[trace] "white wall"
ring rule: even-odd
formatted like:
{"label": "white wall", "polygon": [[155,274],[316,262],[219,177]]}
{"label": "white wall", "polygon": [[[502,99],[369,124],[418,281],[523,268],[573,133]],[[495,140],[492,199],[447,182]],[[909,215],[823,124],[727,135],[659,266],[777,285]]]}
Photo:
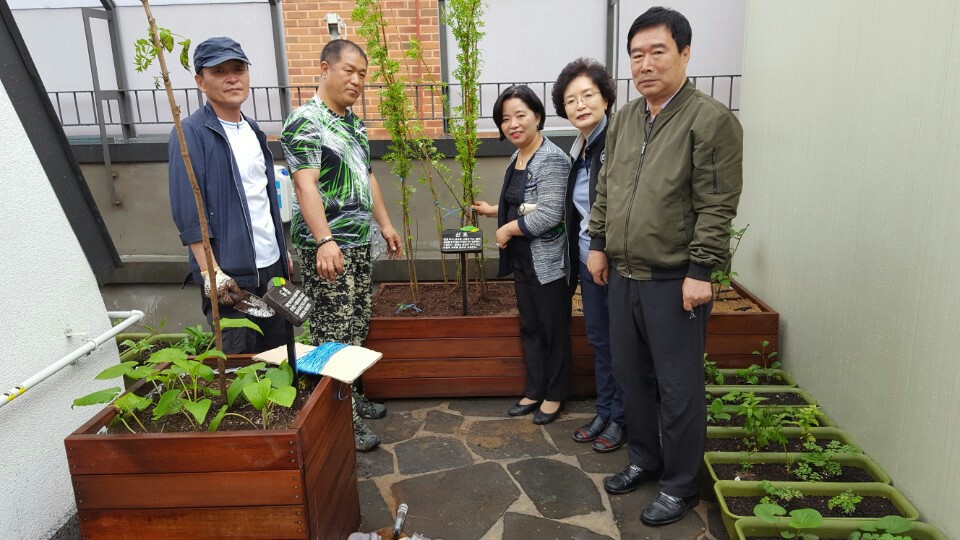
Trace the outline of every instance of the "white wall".
{"label": "white wall", "polygon": [[[94,338],[111,327],[93,274],[4,88],[0,85],[0,125],[4,125],[4,144],[0,145],[0,175],[6,186],[0,201],[0,273],[6,283],[0,315],[0,350],[0,388],[7,391],[86,342],[82,337],[66,337],[65,329]],[[4,406],[0,411],[0,519],[3,537],[20,539],[47,538],[74,513],[74,501],[62,439],[98,411],[94,408],[70,409],[71,400],[106,386],[92,379],[99,371],[118,360],[117,349],[112,341]]]}
{"label": "white wall", "polygon": [[745,130],[744,187],[738,225],[751,224],[735,261],[744,283],[782,313],[782,360],[841,427],[849,431],[892,476],[896,487],[911,497],[926,519],[941,527],[949,538],[959,538],[960,468],[960,390],[957,270],[960,266],[960,227],[956,224],[960,191],[960,4],[950,0],[931,1],[914,10],[895,0],[849,0],[841,3],[820,0],[811,2],[753,1],[748,5],[741,119]]}

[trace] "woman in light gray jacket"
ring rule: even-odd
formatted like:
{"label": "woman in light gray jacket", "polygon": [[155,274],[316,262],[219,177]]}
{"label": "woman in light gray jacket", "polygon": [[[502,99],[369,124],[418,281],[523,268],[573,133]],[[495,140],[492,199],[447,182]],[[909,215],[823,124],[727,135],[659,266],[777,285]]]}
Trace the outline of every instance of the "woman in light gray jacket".
{"label": "woman in light gray jacket", "polygon": [[509,416],[522,416],[535,411],[534,424],[548,424],[558,417],[564,400],[568,397],[571,368],[571,348],[569,330],[571,308],[570,269],[564,220],[567,181],[570,169],[569,156],[541,134],[546,112],[541,101],[527,86],[515,85],[503,91],[494,106],[493,116],[503,138],[509,139],[517,148],[507,169],[498,206],[479,201],[471,208],[482,215],[499,218],[496,241],[500,251],[500,278],[513,273],[521,325],[521,340],[527,367],[525,396],[508,411]]}

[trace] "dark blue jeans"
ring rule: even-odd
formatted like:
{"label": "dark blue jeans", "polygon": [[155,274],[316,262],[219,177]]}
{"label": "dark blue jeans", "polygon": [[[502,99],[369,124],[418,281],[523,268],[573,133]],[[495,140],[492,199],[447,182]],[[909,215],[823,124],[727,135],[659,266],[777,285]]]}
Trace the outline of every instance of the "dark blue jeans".
{"label": "dark blue jeans", "polygon": [[625,422],[622,395],[614,378],[610,348],[609,329],[609,314],[607,300],[607,287],[596,285],[585,264],[579,262],[579,274],[586,332],[588,341],[594,351],[597,400],[596,401],[596,413],[602,417],[611,419],[622,426]]}

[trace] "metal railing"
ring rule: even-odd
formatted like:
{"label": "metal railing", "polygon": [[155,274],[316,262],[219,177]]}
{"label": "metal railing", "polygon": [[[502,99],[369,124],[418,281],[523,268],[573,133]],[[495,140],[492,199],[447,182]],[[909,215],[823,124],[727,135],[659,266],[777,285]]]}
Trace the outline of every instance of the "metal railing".
{"label": "metal railing", "polygon": [[[116,97],[103,97],[104,122],[111,136],[118,136],[122,125],[132,126],[138,135],[167,135],[173,123],[164,89],[137,89],[124,92],[131,105],[132,118],[125,118]],[[310,99],[315,93],[315,86],[251,86],[251,93],[243,108],[245,115],[256,120],[269,135],[279,135],[284,120],[282,101],[288,95],[293,108]],[[48,92],[62,126],[70,136],[99,136],[96,130],[99,125],[95,103],[96,96],[93,90]],[[445,132],[450,117],[446,114],[448,104],[455,108],[462,100],[458,85],[415,84],[407,86],[417,118],[425,122],[435,122],[434,127]],[[711,75],[688,77],[697,88],[718,100],[735,112],[739,111],[740,75]],[[384,85],[370,84],[364,88],[361,98],[353,108],[369,128],[383,127],[378,105],[381,99],[378,90]],[[479,97],[481,130],[496,130],[492,117],[493,105],[502,90],[515,83],[511,82],[481,83]],[[524,82],[543,100],[547,113],[546,128],[569,128],[569,123],[555,114],[550,97],[554,81]],[[204,96],[196,87],[174,89],[174,96],[181,110],[182,117],[186,117],[204,104]],[[639,93],[630,79],[618,79],[617,84],[618,97],[615,107],[638,97]]]}

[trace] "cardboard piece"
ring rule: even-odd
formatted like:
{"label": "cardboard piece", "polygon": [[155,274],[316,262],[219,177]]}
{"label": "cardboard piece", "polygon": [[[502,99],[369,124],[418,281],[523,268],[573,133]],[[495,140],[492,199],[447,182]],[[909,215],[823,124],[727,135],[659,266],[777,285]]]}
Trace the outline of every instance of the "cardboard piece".
{"label": "cardboard piece", "polygon": [[[350,345],[334,354],[324,366],[319,375],[327,376],[346,383],[351,384],[364,372],[382,358],[382,353],[362,347]],[[278,366],[287,356],[286,346],[284,345],[258,354],[253,357],[253,361],[259,361]],[[298,360],[316,347],[304,345],[297,342],[295,351]]]}

